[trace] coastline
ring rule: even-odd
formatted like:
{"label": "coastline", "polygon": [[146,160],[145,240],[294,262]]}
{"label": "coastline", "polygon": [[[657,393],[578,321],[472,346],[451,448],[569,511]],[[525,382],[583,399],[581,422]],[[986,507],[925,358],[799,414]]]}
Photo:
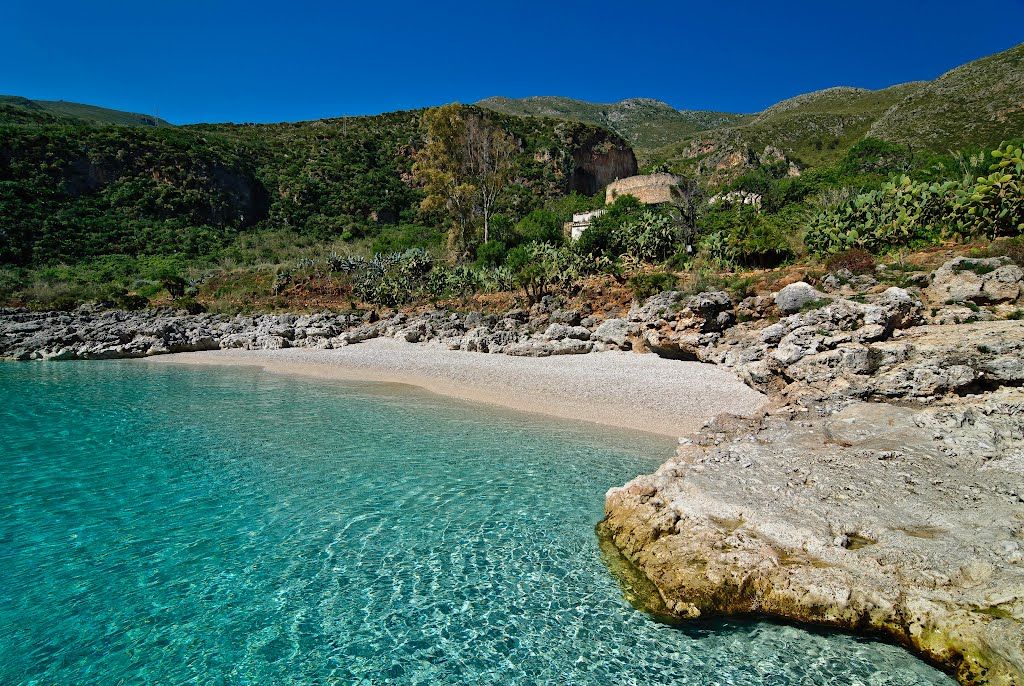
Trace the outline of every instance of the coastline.
{"label": "coastline", "polygon": [[677,438],[691,433],[721,413],[753,415],[768,401],[765,396],[749,388],[728,371],[709,364],[666,360],[653,354],[617,352],[541,357],[520,357],[448,350],[439,344],[415,344],[389,339],[375,339],[336,349],[225,350],[178,353],[141,358],[139,363],[201,365],[254,366],[269,372],[333,380],[407,384],[444,396],[520,411]]}

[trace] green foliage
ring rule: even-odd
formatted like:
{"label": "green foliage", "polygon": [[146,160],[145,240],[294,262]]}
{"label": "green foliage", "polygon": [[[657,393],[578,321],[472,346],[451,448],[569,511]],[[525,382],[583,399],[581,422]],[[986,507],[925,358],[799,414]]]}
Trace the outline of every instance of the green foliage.
{"label": "green foliage", "polygon": [[414,248],[431,249],[440,248],[444,242],[444,231],[438,228],[413,224],[401,224],[397,225],[380,227],[377,231],[371,247],[372,253],[385,253],[404,252]]}
{"label": "green foliage", "polygon": [[969,236],[983,236],[991,238],[1002,236],[1012,236],[1024,232],[1024,154],[1021,146],[1008,144],[993,151],[992,155],[996,160],[990,168],[990,174],[978,178],[970,192],[959,196],[950,212],[962,234]]}
{"label": "green foliage", "polygon": [[183,310],[189,314],[196,315],[207,311],[206,307],[191,297],[181,297],[173,300],[172,306],[178,309]]}
{"label": "green foliage", "polygon": [[565,241],[562,226],[562,222],[558,214],[550,210],[544,209],[536,209],[531,212],[521,219],[514,227],[510,242],[513,246],[528,243],[549,243],[557,245]]}
{"label": "green foliage", "polygon": [[915,181],[906,175],[884,184],[880,189],[861,194],[838,208],[824,211],[815,217],[804,239],[809,249],[817,254],[831,254],[851,248],[862,248],[876,253],[900,247],[911,247],[948,238],[966,238],[1007,236],[1018,235],[1024,228],[1024,160],[1020,146],[1004,145],[991,153],[996,161],[990,166],[990,175],[979,177],[972,185],[954,181],[937,182]]}
{"label": "green foliage", "polygon": [[815,299],[805,303],[800,307],[799,312],[807,312],[820,309],[830,304],[831,301],[827,299]]}
{"label": "green foliage", "polygon": [[876,253],[900,247],[911,247],[939,240],[947,234],[947,216],[950,205],[961,188],[956,182],[935,183],[915,182],[905,175],[885,184],[881,189],[860,194],[839,208],[822,212],[814,218],[804,238],[805,243],[810,251],[819,254],[832,254],[852,248],[860,248]]}
{"label": "green foliage", "polygon": [[795,228],[803,218],[791,207],[779,213],[773,214],[763,213],[748,205],[742,205],[731,208],[717,207],[705,213],[699,222],[702,235],[698,242],[698,254],[704,257],[710,264],[723,268],[731,268],[737,266],[760,267],[774,267],[794,257],[791,243]]}
{"label": "green foliage", "polygon": [[667,210],[645,206],[632,195],[621,195],[611,204],[603,215],[596,217],[577,242],[577,250],[583,254],[614,259],[624,255],[638,260],[650,262],[666,260],[678,250],[683,237],[681,224]]}
{"label": "green foliage", "polygon": [[481,267],[496,267],[502,265],[505,261],[506,254],[508,249],[505,243],[499,240],[492,240],[478,246],[476,253],[476,264]]}
{"label": "green foliage", "polygon": [[566,247],[543,243],[528,243],[516,247],[509,251],[506,264],[517,285],[523,288],[528,300],[532,303],[538,302],[554,288],[572,288],[587,272],[587,262],[576,252]]}
{"label": "green foliage", "polygon": [[912,153],[908,148],[875,138],[865,137],[852,146],[846,153],[841,163],[841,167],[847,174],[870,173],[892,173],[908,171],[913,162]]}
{"label": "green foliage", "polygon": [[669,272],[652,272],[654,273],[638,274],[629,279],[628,284],[635,297],[639,302],[659,293],[675,289],[678,280],[676,276]]}

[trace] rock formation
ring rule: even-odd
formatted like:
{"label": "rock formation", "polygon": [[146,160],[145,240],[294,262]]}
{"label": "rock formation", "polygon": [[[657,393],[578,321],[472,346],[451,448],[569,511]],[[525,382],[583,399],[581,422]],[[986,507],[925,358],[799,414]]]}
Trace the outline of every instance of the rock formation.
{"label": "rock formation", "polygon": [[[731,367],[746,383],[770,394],[773,400],[762,416],[752,419],[721,417],[681,443],[678,453],[656,472],[609,491],[599,534],[657,589],[653,610],[683,617],[755,612],[852,630],[881,632],[949,670],[964,684],[1024,684],[1024,389],[1024,322],[996,316],[1020,297],[1021,270],[1003,260],[955,260],[928,275],[910,277],[924,289],[878,287],[874,278],[862,277],[856,300],[794,283],[773,296],[748,297],[735,309],[751,322],[719,327],[712,308],[702,319],[691,302],[663,293],[635,312],[640,338],[659,354],[686,355]],[[838,293],[850,291],[851,274],[824,280]],[[951,319],[949,303],[971,303],[967,316]]]}

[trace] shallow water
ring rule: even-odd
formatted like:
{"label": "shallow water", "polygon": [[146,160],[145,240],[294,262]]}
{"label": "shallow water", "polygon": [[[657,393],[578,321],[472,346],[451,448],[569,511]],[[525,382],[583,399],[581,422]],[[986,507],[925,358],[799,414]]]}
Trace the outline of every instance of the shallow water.
{"label": "shallow water", "polygon": [[656,623],[624,602],[616,582],[602,564],[593,527],[602,514],[603,491],[655,466],[673,447],[662,439],[559,424],[538,417],[485,410],[402,387],[320,383],[241,369],[150,366],[129,362],[0,364],[0,684],[378,684],[948,684],[952,681],[893,645],[769,623],[726,623],[682,630]]}

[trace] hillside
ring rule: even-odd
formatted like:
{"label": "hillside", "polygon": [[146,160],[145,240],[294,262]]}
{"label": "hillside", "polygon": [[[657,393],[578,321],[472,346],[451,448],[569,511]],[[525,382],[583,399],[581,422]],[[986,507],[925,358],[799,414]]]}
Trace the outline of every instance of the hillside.
{"label": "hillside", "polygon": [[607,128],[619,134],[631,144],[642,159],[651,150],[675,142],[701,131],[738,123],[746,119],[743,115],[697,110],[677,110],[662,101],[644,98],[633,98],[610,104],[597,104],[569,98],[550,96],[539,96],[520,99],[494,97],[479,101],[478,106],[508,114],[551,117],[594,124]]}
{"label": "hillside", "polygon": [[1024,43],[1009,50],[963,65],[908,93],[880,116],[871,126],[869,135],[896,142],[911,143],[940,151],[989,144],[1007,136],[1024,135]]}
{"label": "hillside", "polygon": [[763,159],[766,147],[774,148],[801,167],[824,165],[840,159],[851,146],[868,134],[873,124],[892,107],[924,86],[922,82],[895,85],[878,91],[846,87],[837,87],[802,95],[782,101],[738,125],[698,133],[684,140],[651,153],[651,161],[666,164],[678,170],[695,169],[700,175],[714,179],[724,179],[738,170],[775,159]]}
{"label": "hillside", "polygon": [[69,120],[96,125],[113,125],[133,127],[171,127],[170,123],[150,115],[127,112],[85,104],[62,101],[32,100],[18,96],[0,95],[0,123],[27,123],[31,122],[42,123],[48,120]]}
{"label": "hillside", "polygon": [[617,132],[636,148],[642,168],[666,166],[680,172],[694,172],[713,183],[731,179],[743,170],[778,160],[778,152],[801,168],[827,165],[838,160],[865,135],[935,153],[988,146],[1024,133],[1024,44],[959,67],[934,80],[905,83],[878,90],[848,87],[835,87],[786,99],[754,115],[738,115],[707,111],[680,111],[653,99],[631,99],[608,105],[557,97],[489,98],[478,103],[483,107],[514,114],[552,117],[598,124]]}
{"label": "hillside", "polygon": [[[421,194],[412,179],[413,152],[420,144],[420,111],[274,125],[201,125],[182,127],[96,126],[76,118],[59,118],[42,109],[16,104],[13,109],[34,115],[0,124],[0,263],[34,265],[93,258],[107,253],[128,255],[178,253],[194,256],[207,255],[233,239],[239,232],[287,229],[318,240],[372,236],[386,225],[418,222]],[[635,157],[623,140],[605,130],[590,125],[539,118],[509,117],[476,109],[513,135],[521,146],[519,173],[505,201],[505,210],[518,217],[547,200],[574,190],[590,194],[617,177],[636,173]]]}

